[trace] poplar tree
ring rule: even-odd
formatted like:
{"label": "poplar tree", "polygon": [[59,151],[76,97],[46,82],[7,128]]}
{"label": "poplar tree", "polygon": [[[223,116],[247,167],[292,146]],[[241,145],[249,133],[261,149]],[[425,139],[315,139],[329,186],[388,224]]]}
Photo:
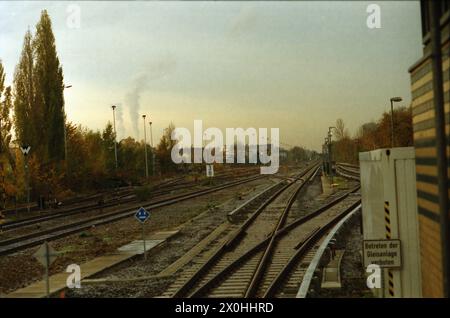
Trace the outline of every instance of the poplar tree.
{"label": "poplar tree", "polygon": [[12,98],[11,87],[9,86],[5,88],[4,85],[4,78],[3,67],[0,60],[0,152],[9,152],[9,147],[11,140],[12,121],[10,115],[12,107]]}
{"label": "poplar tree", "polygon": [[12,123],[10,115],[12,105],[11,86],[5,87],[5,76],[3,64],[0,59],[0,196],[3,208],[5,208],[7,197],[11,189],[11,183],[8,177],[10,171],[9,167],[14,170],[15,166],[12,154],[9,147],[11,140],[11,135]]}
{"label": "poplar tree", "polygon": [[5,153],[12,166],[14,163],[11,159],[12,157],[9,150],[9,146],[12,138],[11,132],[12,128],[12,121],[10,115],[12,107],[12,95],[10,86],[6,87],[4,86],[5,78],[4,68],[0,59],[0,153]]}
{"label": "poplar tree", "polygon": [[32,38],[31,32],[29,30],[25,33],[21,56],[18,64],[15,70],[13,82],[14,89],[13,93],[14,103],[14,112],[16,136],[17,139],[21,145],[31,145],[34,152],[37,145],[37,134],[38,130],[34,118],[35,109],[33,108],[34,102],[34,94],[33,73],[34,63],[33,59]]}
{"label": "poplar tree", "polygon": [[38,128],[37,135],[42,143],[42,158],[44,162],[56,160],[60,160],[64,158],[64,125],[65,119],[63,89],[64,91],[63,73],[56,50],[55,39],[53,34],[51,20],[46,10],[43,9],[40,20],[36,26],[36,33],[32,43],[34,51],[35,60],[33,72],[33,79],[35,90],[35,99],[33,107],[35,110],[33,114],[35,122],[35,127]]}

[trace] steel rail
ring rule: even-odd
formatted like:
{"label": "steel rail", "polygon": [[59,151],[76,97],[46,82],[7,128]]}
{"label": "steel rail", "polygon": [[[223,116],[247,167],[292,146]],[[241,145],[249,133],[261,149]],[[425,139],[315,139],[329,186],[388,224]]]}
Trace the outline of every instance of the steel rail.
{"label": "steel rail", "polygon": [[337,162],[336,164],[341,166],[345,166],[350,168],[359,169],[359,165],[353,164],[342,162]]}
{"label": "steel rail", "polygon": [[256,202],[260,199],[262,199],[274,190],[278,188],[282,185],[284,184],[285,180],[283,180],[271,186],[270,186],[243,203],[232,211],[227,214],[227,218],[230,223],[235,223],[237,218],[248,208],[252,205],[252,203]]}
{"label": "steel rail", "polygon": [[[117,189],[111,189],[97,193],[84,196],[79,196],[71,197],[63,201],[63,207],[58,209],[58,212],[53,209],[41,210],[40,213],[48,215],[57,215],[62,213],[71,212],[74,210],[85,208],[92,208],[98,206],[97,202],[92,204],[72,207],[70,206],[96,200],[106,196],[114,195],[117,196],[109,201],[120,199],[134,194],[131,192],[134,190],[134,186],[128,186]],[[155,184],[152,188],[157,191],[150,194],[151,197],[168,194],[172,191],[185,188],[189,185],[195,185],[195,182],[191,181],[182,182],[187,176],[181,176],[183,177],[178,177]],[[16,212],[23,213],[18,211],[27,211],[27,206],[21,206],[16,209],[9,208],[2,211],[6,215],[16,214]],[[234,171],[230,172],[221,173],[216,176],[216,179],[225,179],[233,176]],[[16,222],[34,219],[42,217],[42,215],[28,218],[4,223],[4,225]],[[238,175],[241,177],[246,177],[251,175],[255,175],[258,173],[248,173],[243,175]],[[30,206],[34,211],[37,206],[38,205],[34,203]],[[238,172],[246,168],[237,168]]]}
{"label": "steel rail", "polygon": [[348,178],[356,181],[360,181],[360,175],[358,172],[349,170],[350,169],[346,169],[338,165],[336,167],[336,173],[346,178]]}
{"label": "steel rail", "polygon": [[[80,221],[49,229],[32,233],[11,239],[0,241],[0,255],[4,255],[37,245],[45,241],[53,240],[96,226],[114,222],[133,215],[137,208],[141,207],[142,205],[135,206],[126,208],[126,209],[105,214]],[[151,202],[143,205],[145,207],[149,209],[153,209],[166,206],[214,192],[267,177],[266,175],[261,175],[256,177],[252,177],[242,180],[235,181],[222,185],[208,189],[196,191],[190,193],[177,195],[173,197],[160,200],[156,202]]]}
{"label": "steel rail", "polygon": [[356,170],[352,168],[350,168],[343,166],[337,165],[336,167],[341,170],[350,174],[356,175],[360,175],[360,174],[359,170]]}
{"label": "steel rail", "polygon": [[[235,233],[225,244],[225,248],[229,248],[233,247],[239,238],[242,237],[246,230],[253,222],[266,207],[282,193],[288,188],[295,184],[295,181],[287,184],[277,191],[265,201],[257,209],[244,223]],[[317,166],[314,165],[307,168],[301,173],[293,179],[297,180],[301,180],[301,178],[307,174]]]}
{"label": "steel rail", "polygon": [[[294,184],[296,184],[293,182],[285,185],[280,189],[273,194],[259,206],[255,212],[236,230],[229,240],[220,245],[218,249],[200,266],[190,278],[186,281],[173,293],[172,297],[180,297],[185,296],[188,292],[195,284],[200,278],[222,255],[226,251],[232,248],[245,233],[245,231],[263,210],[272,202],[282,193],[288,188]],[[299,179],[309,171],[317,165],[307,168],[299,174],[298,179]]]}
{"label": "steel rail", "polygon": [[[0,227],[3,231],[9,230],[17,228],[36,224],[48,221],[55,219],[83,213],[92,209],[101,209],[111,207],[122,204],[130,203],[136,201],[136,196],[133,194],[127,194],[119,197],[108,200],[108,202],[102,204],[96,203],[91,203],[67,209],[62,210],[44,215],[40,215],[18,220],[11,221],[3,223]],[[150,198],[153,199],[166,195],[170,194],[173,190],[187,189],[189,185],[193,183],[189,183],[185,185],[175,184],[174,186],[177,188],[164,189],[151,193]],[[180,179],[176,179],[176,181],[180,181]],[[166,187],[167,185],[162,186]]]}
{"label": "steel rail", "polygon": [[[271,237],[267,237],[251,248],[241,256],[235,260],[216,274],[205,283],[194,291],[189,297],[200,297],[208,292],[215,285],[237,268],[242,265],[258,253],[269,244]],[[342,201],[357,189],[349,191],[343,195],[324,205],[315,210],[314,212],[296,220],[275,233],[275,237],[278,239],[282,238],[294,229],[310,220],[334,206]],[[175,294],[171,297],[178,297],[180,296]],[[198,277],[193,278],[198,280]]]}
{"label": "steel rail", "polygon": [[282,285],[282,281],[286,278],[293,269],[295,265],[301,257],[305,255],[314,245],[317,241],[325,235],[330,228],[352,211],[357,207],[360,206],[361,201],[359,200],[353,204],[337,215],[332,219],[325,225],[314,230],[311,235],[308,236],[307,239],[302,242],[297,247],[297,251],[293,254],[284,267],[280,270],[278,274],[273,280],[265,292],[262,298],[272,297],[280,287]]}
{"label": "steel rail", "polygon": [[276,242],[276,238],[275,233],[281,229],[284,225],[288,216],[291,207],[296,199],[298,194],[306,183],[305,181],[310,180],[315,175],[319,168],[318,166],[311,175],[305,178],[306,180],[300,185],[289,199],[287,204],[284,209],[281,215],[271,236],[270,242],[266,248],[262,257],[255,271],[248,287],[245,293],[245,298],[254,297],[258,287],[258,285],[270,260],[272,253],[275,248]]}
{"label": "steel rail", "polygon": [[336,221],[334,227],[333,227],[319,247],[319,248],[314,256],[307,269],[305,275],[299,288],[297,293],[296,298],[306,298],[312,278],[315,271],[324,253],[326,248],[331,240],[342,227],[347,220],[359,210],[361,209],[361,201],[358,201],[358,204],[350,211],[337,222]]}

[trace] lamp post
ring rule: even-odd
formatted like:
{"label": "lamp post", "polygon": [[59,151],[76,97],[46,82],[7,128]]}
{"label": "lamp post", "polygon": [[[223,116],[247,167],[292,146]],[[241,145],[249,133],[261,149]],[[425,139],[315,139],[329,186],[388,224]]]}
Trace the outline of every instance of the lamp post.
{"label": "lamp post", "polygon": [[323,166],[323,170],[325,174],[326,172],[326,144],[326,137],[322,146],[322,150]]}
{"label": "lamp post", "polygon": [[147,180],[148,178],[148,167],[147,152],[146,135],[146,125],[145,121],[146,115],[142,115],[142,116],[144,123],[144,140],[145,158],[145,170]]}
{"label": "lamp post", "polygon": [[390,99],[391,107],[391,147],[392,147],[396,146],[394,144],[395,137],[394,136],[394,127],[393,110],[393,103],[396,102],[401,102],[402,100],[402,98],[400,97],[393,97]]}
{"label": "lamp post", "polygon": [[150,135],[151,139],[151,147],[153,147],[153,143],[152,128],[152,122],[151,121],[149,122],[150,128],[150,133],[151,137]]}
{"label": "lamp post", "polygon": [[324,162],[325,170],[326,174],[329,174],[329,161],[328,157],[329,155],[328,150],[329,152],[328,145],[328,137],[325,137],[324,140]]}
{"label": "lamp post", "polygon": [[329,149],[329,157],[330,171],[331,179],[333,182],[333,177],[332,160],[332,149],[331,145],[332,141],[332,134],[331,130],[334,129],[336,129],[336,127],[332,126],[330,126],[328,130],[328,137],[329,145],[328,143]]}
{"label": "lamp post", "polygon": [[155,173],[155,155],[153,146],[153,142],[152,127],[152,121],[149,122],[150,130],[150,135],[151,141],[150,139],[151,144],[152,154],[152,174],[154,177]]}
{"label": "lamp post", "polygon": [[118,169],[118,165],[117,148],[117,142],[116,140],[117,136],[116,132],[115,117],[115,108],[117,107],[116,105],[112,105],[113,115],[113,120],[114,136],[114,140],[115,158],[115,164],[116,170]]}
{"label": "lamp post", "polygon": [[[64,136],[64,159],[67,163],[67,140],[66,123],[66,119],[65,106],[63,103],[64,122],[63,120]],[[64,89],[70,88],[73,86],[71,85],[67,85],[62,88]]]}

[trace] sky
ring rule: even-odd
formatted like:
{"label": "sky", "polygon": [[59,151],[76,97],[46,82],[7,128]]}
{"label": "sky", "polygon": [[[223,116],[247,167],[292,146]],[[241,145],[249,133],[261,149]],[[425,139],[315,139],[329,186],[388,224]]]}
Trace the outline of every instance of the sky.
{"label": "sky", "polygon": [[[7,84],[12,82],[15,66],[19,61],[24,35],[28,28],[34,33],[42,9],[47,9],[52,20],[58,55],[63,68],[65,84],[73,86],[65,90],[65,107],[69,121],[97,130],[102,129],[113,117],[111,105],[117,105],[116,122],[119,138],[130,136],[143,139],[143,113],[153,122],[153,138],[155,145],[171,121],[177,126],[192,129],[194,119],[203,119],[203,127],[234,128],[280,128],[281,146],[287,147],[297,145],[320,151],[329,126],[333,126],[337,118],[342,118],[351,134],[355,134],[360,125],[380,118],[383,112],[390,109],[389,97],[400,96],[405,100],[400,105],[410,105],[411,98],[408,68],[422,56],[419,1],[381,1],[241,2],[223,2],[83,1],[79,2],[65,1],[0,1],[0,58],[5,67]],[[367,6],[374,3],[380,6],[381,28],[370,29],[367,25]]]}

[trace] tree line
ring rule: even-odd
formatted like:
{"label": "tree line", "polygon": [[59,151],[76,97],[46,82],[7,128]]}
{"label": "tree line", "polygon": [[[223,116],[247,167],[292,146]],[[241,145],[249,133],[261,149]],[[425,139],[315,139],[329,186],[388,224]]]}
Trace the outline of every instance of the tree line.
{"label": "tree line", "polygon": [[[391,148],[391,112],[384,112],[379,120],[362,124],[352,138],[342,119],[336,121],[334,139],[332,142],[332,152],[333,160],[339,162],[358,163],[358,153],[381,148]],[[412,113],[411,107],[401,107],[394,110],[393,118],[394,120],[394,147],[404,147],[413,146],[413,136]]]}
{"label": "tree line", "polygon": [[[28,30],[24,36],[21,54],[13,75],[12,86],[5,86],[5,72],[1,59],[0,66],[0,207],[17,202],[24,202],[28,178],[33,200],[42,196],[47,198],[67,196],[74,192],[84,191],[141,182],[145,170],[144,147],[148,148],[149,170],[153,172],[153,149],[148,145],[129,137],[117,143],[117,154],[118,168],[116,169],[114,148],[116,137],[111,123],[109,121],[103,131],[94,131],[85,127],[66,121],[64,106],[64,78],[62,66],[58,58],[51,20],[47,11],[43,10],[34,32]],[[19,148],[31,146],[29,154],[25,157]],[[157,148],[163,153],[165,145]]]}

